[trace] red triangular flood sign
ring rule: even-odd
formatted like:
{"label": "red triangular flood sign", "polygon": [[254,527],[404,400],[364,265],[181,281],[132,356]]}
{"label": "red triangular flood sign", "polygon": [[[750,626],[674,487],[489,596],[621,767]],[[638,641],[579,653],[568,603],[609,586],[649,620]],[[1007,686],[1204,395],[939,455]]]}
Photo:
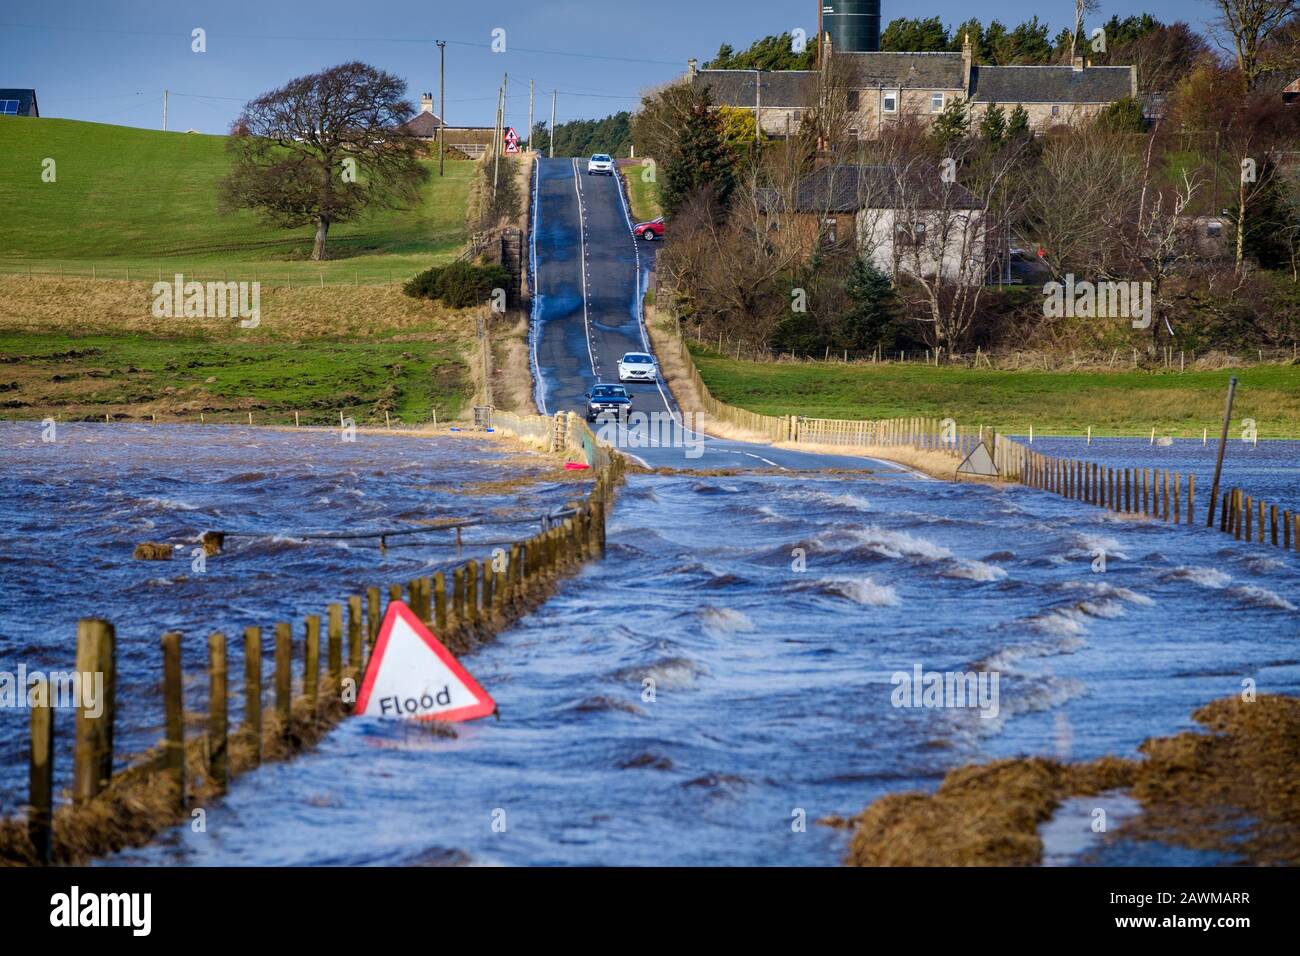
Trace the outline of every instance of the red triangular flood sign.
{"label": "red triangular flood sign", "polygon": [[388,605],[356,704],[355,714],[382,717],[399,717],[422,720],[463,721],[490,715],[496,711],[496,703],[445,647],[404,603],[395,601]]}

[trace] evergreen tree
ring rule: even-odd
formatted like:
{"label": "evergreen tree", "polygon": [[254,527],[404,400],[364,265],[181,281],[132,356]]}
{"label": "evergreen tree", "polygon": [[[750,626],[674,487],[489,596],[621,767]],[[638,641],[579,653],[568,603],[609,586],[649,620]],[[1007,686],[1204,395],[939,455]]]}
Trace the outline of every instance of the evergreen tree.
{"label": "evergreen tree", "polygon": [[1022,105],[1017,104],[1011,112],[1008,120],[1005,135],[1008,140],[1017,140],[1032,137],[1032,132],[1027,111]]}
{"label": "evergreen tree", "polygon": [[897,18],[891,21],[880,36],[880,49],[884,51],[907,52],[932,52],[943,51],[949,48],[950,43],[948,34],[938,16],[924,19]]}
{"label": "evergreen tree", "polygon": [[968,136],[970,129],[970,117],[969,104],[963,99],[958,97],[949,101],[942,112],[935,121],[931,130],[931,137],[940,145],[948,145]]}
{"label": "evergreen tree", "polygon": [[1142,133],[1147,129],[1140,101],[1133,97],[1124,97],[1107,105],[1098,116],[1098,123],[1104,128],[1113,132]]}
{"label": "evergreen tree", "polygon": [[666,165],[661,196],[661,206],[669,219],[697,195],[707,194],[713,202],[718,213],[725,212],[736,185],[735,156],[725,142],[720,116],[711,109],[711,99],[706,88],[696,99]]}
{"label": "evergreen tree", "polygon": [[888,276],[875,267],[869,260],[859,256],[852,262],[845,285],[845,292],[852,304],[839,319],[836,337],[840,348],[864,350],[881,345],[887,350],[893,346],[896,334],[894,324],[897,313],[897,298]]}
{"label": "evergreen tree", "polygon": [[993,145],[999,145],[1006,137],[1008,129],[1005,111],[995,102],[990,104],[981,120],[979,128],[981,136]]}

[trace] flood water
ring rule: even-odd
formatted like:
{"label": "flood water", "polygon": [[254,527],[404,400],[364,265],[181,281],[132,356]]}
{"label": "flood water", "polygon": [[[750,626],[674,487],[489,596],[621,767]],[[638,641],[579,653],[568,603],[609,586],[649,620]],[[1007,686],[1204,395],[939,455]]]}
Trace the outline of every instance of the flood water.
{"label": "flood water", "polygon": [[[362,432],[346,443],[338,430],[285,431],[221,426],[65,424],[45,443],[40,422],[0,422],[0,672],[70,670],[74,667],[76,623],[82,617],[101,617],[115,624],[117,639],[118,761],[157,742],[161,724],[161,634],[181,630],[190,708],[205,710],[207,635],[219,629],[239,648],[244,626],[261,625],[269,675],[273,643],[269,630],[277,620],[294,624],[295,660],[301,660],[302,618],[369,586],[402,583],[456,563],[454,537],[446,532],[392,540],[383,554],[374,540],[300,541],[292,536],[312,532],[384,530],[447,517],[535,515],[585,493],[580,483],[542,481],[519,489],[461,494],[478,483],[554,471],[554,462],[510,460],[499,444],[460,438],[424,438]],[[0,707],[0,812],[10,812],[26,798],[28,710]],[[464,529],[464,560],[489,554],[489,541],[527,537],[538,527],[531,518],[520,523]],[[254,532],[256,537],[228,537],[224,551],[196,572],[191,555],[203,531]],[[58,712],[56,770],[60,785],[68,783],[73,712]],[[145,541],[184,544],[171,561],[133,561],[134,545]]]}
{"label": "flood water", "polygon": [[[1204,445],[1201,439],[1176,439],[1169,445],[1152,444],[1149,440],[1129,438],[1094,438],[1089,446],[1085,439],[1037,436],[1031,447],[1035,451],[1048,456],[1089,461],[1113,468],[1153,468],[1181,474],[1185,490],[1187,475],[1196,475],[1197,511],[1203,522],[1213,481],[1218,448],[1218,436],[1210,436]],[[1300,511],[1300,441],[1269,440],[1256,443],[1243,441],[1238,430],[1231,433],[1225,452],[1220,494],[1235,487],[1282,510]],[[1019,442],[1027,443],[1025,436],[1015,436]]]}
{"label": "flood water", "polygon": [[[608,558],[566,582],[548,605],[463,661],[500,705],[500,717],[457,726],[454,739],[406,723],[354,718],[342,724],[311,754],[240,777],[225,800],[208,809],[206,833],[180,827],[149,848],[120,854],[109,863],[232,865],[291,864],[838,864],[848,833],[815,823],[827,815],[851,815],[890,790],[935,787],[945,771],[968,762],[1027,753],[1082,760],[1108,753],[1132,756],[1142,739],[1191,728],[1190,712],[1210,699],[1239,692],[1246,677],[1266,693],[1300,693],[1300,560],[1204,530],[1125,519],[1042,493],[889,477],[799,475],[725,477],[631,476],[612,515]],[[892,674],[923,670],[999,674],[998,711],[893,706]],[[1208,862],[1181,849],[1087,847],[1085,837],[1075,847],[1114,862]]]}

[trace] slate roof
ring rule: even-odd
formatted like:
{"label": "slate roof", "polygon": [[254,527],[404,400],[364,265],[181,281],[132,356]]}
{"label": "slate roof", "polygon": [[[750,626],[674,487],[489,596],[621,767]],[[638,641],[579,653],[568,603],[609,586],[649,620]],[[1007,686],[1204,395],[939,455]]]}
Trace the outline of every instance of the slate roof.
{"label": "slate roof", "polygon": [[[888,166],[843,164],[822,167],[801,180],[796,190],[794,211],[800,213],[855,212],[861,209],[895,209],[902,205],[898,198],[899,184],[896,170]],[[913,209],[981,209],[981,203],[960,184],[943,184],[937,169],[911,175],[911,181],[902,198]],[[780,210],[785,204],[775,190],[767,189],[759,201],[763,208],[769,210]],[[945,190],[952,190],[951,196],[945,198]]]}
{"label": "slate roof", "polygon": [[852,64],[853,87],[865,89],[888,88],[940,90],[965,90],[963,57],[961,53],[941,52],[861,52],[861,53],[833,53],[833,63],[847,61]]}
{"label": "slate roof", "polygon": [[441,119],[431,112],[421,112],[403,125],[403,130],[410,135],[423,138],[431,138],[436,136],[439,128],[443,125]]}
{"label": "slate roof", "polygon": [[759,73],[746,70],[699,70],[691,81],[696,87],[708,87],[714,105],[752,108],[756,105],[757,93],[755,86],[756,80],[761,76],[761,105],[766,106],[791,108],[810,107],[816,103],[819,74],[815,71],[766,71]]}
{"label": "slate roof", "polygon": [[0,89],[0,100],[18,100],[17,115],[39,117],[39,111],[37,106],[36,93],[35,89],[22,89],[12,88],[10,89]]}
{"label": "slate roof", "polygon": [[1076,72],[1071,65],[1059,66],[977,66],[972,68],[972,101],[977,102],[995,102],[1001,104],[1034,103],[1089,104],[1108,103],[1133,95],[1131,67],[1090,67]]}

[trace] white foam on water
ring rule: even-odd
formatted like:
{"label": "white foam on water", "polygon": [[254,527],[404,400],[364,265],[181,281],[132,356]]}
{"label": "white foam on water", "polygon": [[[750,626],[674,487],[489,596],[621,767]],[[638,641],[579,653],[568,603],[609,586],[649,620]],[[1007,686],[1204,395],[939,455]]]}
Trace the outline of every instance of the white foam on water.
{"label": "white foam on water", "polygon": [[954,557],[949,549],[922,538],[916,537],[906,532],[897,532],[873,526],[867,528],[850,530],[848,534],[857,540],[859,544],[880,555],[891,558],[913,557],[929,560],[939,560]]}
{"label": "white foam on water", "polygon": [[811,491],[799,496],[809,499],[838,507],[864,512],[869,512],[873,510],[867,499],[856,495],[846,493],[842,494],[833,494],[821,491]]}
{"label": "white foam on water", "polygon": [[1128,555],[1122,551],[1120,543],[1113,537],[1102,535],[1095,535],[1084,533],[1075,533],[1073,537],[1073,544],[1068,554],[1075,556],[1093,556],[1099,551],[1103,552],[1109,558],[1114,558],[1120,560],[1128,560]]}
{"label": "white foam on water", "polygon": [[702,623],[705,629],[717,634],[727,634],[752,631],[756,628],[751,618],[743,612],[734,609],[709,607],[700,612]]}
{"label": "white foam on water", "polygon": [[1124,587],[1115,586],[1102,581],[1068,581],[1062,586],[1069,590],[1081,590],[1098,597],[1115,598],[1139,606],[1152,606],[1156,603],[1152,598]]}
{"label": "white foam on water", "polygon": [[1162,575],[1162,580],[1175,581],[1187,581],[1207,588],[1218,589],[1226,587],[1232,580],[1231,575],[1213,568],[1193,566],[1179,566]]}
{"label": "white foam on water", "polygon": [[975,560],[957,559],[955,563],[941,573],[946,577],[971,580],[981,582],[989,582],[1001,580],[1007,577],[1006,570],[998,566]]}
{"label": "white foam on water", "polygon": [[879,584],[869,577],[855,578],[843,577],[828,579],[828,586],[836,592],[860,605],[872,607],[898,607],[902,602],[895,589],[888,584]]}
{"label": "white foam on water", "polygon": [[1279,595],[1267,589],[1252,585],[1243,585],[1229,589],[1228,593],[1242,604],[1253,607],[1293,611],[1297,610],[1296,606]]}
{"label": "white foam on water", "polygon": [[1020,661],[1058,655],[1069,654],[1085,646],[1086,642],[1075,635],[1069,635],[1050,643],[1036,642],[1005,647],[976,665],[981,670],[1004,672],[1015,672],[1015,664]]}

